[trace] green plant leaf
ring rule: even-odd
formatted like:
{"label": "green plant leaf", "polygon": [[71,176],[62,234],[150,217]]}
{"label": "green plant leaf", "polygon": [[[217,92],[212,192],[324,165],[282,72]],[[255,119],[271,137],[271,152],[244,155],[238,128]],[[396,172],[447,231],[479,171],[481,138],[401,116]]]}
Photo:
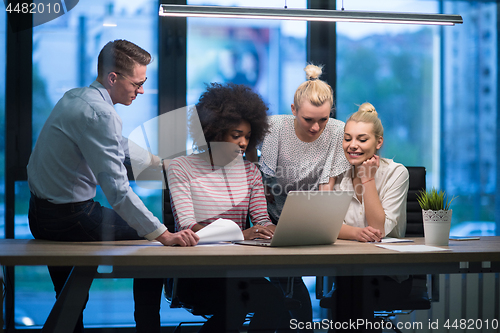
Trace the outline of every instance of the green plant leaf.
{"label": "green plant leaf", "polygon": [[427,191],[421,190],[417,193],[417,200],[422,210],[449,210],[451,202],[457,197],[453,196],[450,200],[444,191],[433,188]]}

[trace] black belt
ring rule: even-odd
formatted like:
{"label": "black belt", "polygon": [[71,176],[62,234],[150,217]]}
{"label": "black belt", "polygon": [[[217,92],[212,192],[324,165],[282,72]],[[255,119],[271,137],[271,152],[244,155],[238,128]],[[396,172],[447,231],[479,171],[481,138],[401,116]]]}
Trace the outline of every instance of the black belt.
{"label": "black belt", "polygon": [[35,205],[41,208],[47,208],[68,209],[72,209],[77,208],[80,206],[93,202],[93,198],[85,201],[70,203],[58,204],[52,203],[48,200],[39,198],[35,195],[32,192],[31,195],[35,202]]}

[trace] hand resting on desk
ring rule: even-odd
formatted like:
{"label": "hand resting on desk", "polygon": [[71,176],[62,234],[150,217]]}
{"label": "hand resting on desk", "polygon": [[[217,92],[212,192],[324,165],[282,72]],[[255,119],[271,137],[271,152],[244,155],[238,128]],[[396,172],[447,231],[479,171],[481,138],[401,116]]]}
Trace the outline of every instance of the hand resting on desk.
{"label": "hand resting on desk", "polygon": [[250,240],[258,238],[266,239],[270,239],[273,237],[276,226],[274,225],[267,226],[255,225],[253,227],[243,230],[244,239],[246,240]]}
{"label": "hand resting on desk", "polygon": [[193,246],[197,244],[199,240],[199,236],[195,234],[192,230],[188,229],[173,233],[168,232],[170,231],[166,231],[156,239],[158,241],[164,245],[169,246],[173,245],[188,246]]}
{"label": "hand resting on desk", "polygon": [[356,227],[344,224],[340,232],[339,237],[341,239],[351,239],[356,240],[362,242],[380,242],[384,235],[383,235],[381,231],[377,229],[370,226],[367,226],[363,228]]}

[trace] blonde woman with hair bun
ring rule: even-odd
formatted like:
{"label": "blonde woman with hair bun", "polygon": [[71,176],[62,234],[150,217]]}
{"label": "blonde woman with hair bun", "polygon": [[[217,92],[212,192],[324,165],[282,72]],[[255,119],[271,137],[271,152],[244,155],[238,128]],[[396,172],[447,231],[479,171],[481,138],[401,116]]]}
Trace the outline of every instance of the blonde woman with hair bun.
{"label": "blonde woman with hair bun", "polygon": [[268,209],[272,220],[277,223],[287,195],[290,190],[329,190],[333,188],[335,177],[341,174],[350,167],[342,152],[343,122],[329,117],[333,106],[333,92],[331,86],[319,79],[322,73],[322,67],[310,64],[305,69],[307,80],[298,87],[294,95],[294,102],[291,106],[292,115],[276,115],[268,117],[270,128],[268,133],[259,147],[261,151],[260,167],[269,190],[268,195]]}
{"label": "blonde woman with hair bun", "polygon": [[363,112],[375,112],[376,114],[376,110],[375,108],[371,103],[367,102],[365,102],[359,106],[358,111]]}
{"label": "blonde woman with hair bun", "polygon": [[409,183],[408,171],[404,166],[389,159],[380,158],[377,154],[383,143],[383,127],[375,107],[369,103],[364,103],[359,106],[358,111],[351,115],[345,124],[343,144],[344,154],[352,167],[348,172],[337,179],[334,189],[339,190],[355,190],[355,195],[352,201],[345,219],[345,223],[340,232],[339,238],[357,240],[362,242],[379,241],[385,236],[404,237],[406,229],[406,200]]}
{"label": "blonde woman with hair bun", "polygon": [[[333,106],[333,92],[331,87],[325,82],[319,79],[322,73],[322,66],[319,66],[308,64],[305,69],[307,80],[300,85],[296,91],[294,97],[294,104],[292,104],[292,113],[296,116],[297,109],[301,108],[302,104],[310,104],[316,107],[321,107],[328,108],[329,114]],[[307,138],[306,140],[311,140],[311,138]]]}
{"label": "blonde woman with hair bun", "polygon": [[[406,202],[409,183],[409,177],[407,169],[401,164],[389,159],[382,158],[377,155],[384,142],[384,134],[383,127],[375,107],[369,103],[364,103],[359,106],[358,111],[351,115],[346,122],[344,130],[343,147],[344,153],[351,166],[349,170],[337,178],[333,190],[355,191],[338,238],[366,242],[380,242],[383,237],[387,236],[400,238],[405,236],[406,226]],[[393,297],[403,297],[411,291],[412,277],[406,276],[342,276],[336,278],[336,290],[329,294],[323,304],[334,309],[334,320],[342,322],[353,318],[364,319],[368,321],[375,321],[373,314],[381,296],[385,299]],[[353,290],[362,290],[362,293],[347,293]],[[342,306],[335,306],[335,300],[341,302]]]}
{"label": "blonde woman with hair bun", "polygon": [[[310,64],[305,69],[307,80],[297,88],[291,108],[292,115],[275,115],[268,117],[270,126],[269,131],[260,147],[261,152],[260,167],[267,190],[268,211],[272,221],[277,223],[287,196],[288,192],[292,190],[331,190],[335,182],[335,178],[350,168],[342,150],[342,143],[344,122],[329,117],[333,106],[333,92],[331,86],[319,79],[322,73],[322,67]],[[312,322],[312,308],[308,290],[300,277],[295,277],[293,298],[299,300],[301,304],[300,309],[291,311],[291,316],[301,322]],[[287,284],[287,278],[273,278],[272,281],[278,284],[285,292]],[[312,332],[312,330],[303,330],[300,332]]]}

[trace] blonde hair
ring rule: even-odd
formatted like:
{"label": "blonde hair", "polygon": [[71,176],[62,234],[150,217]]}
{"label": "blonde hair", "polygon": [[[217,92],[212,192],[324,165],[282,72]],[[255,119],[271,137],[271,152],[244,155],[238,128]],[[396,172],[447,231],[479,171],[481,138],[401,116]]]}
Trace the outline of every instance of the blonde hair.
{"label": "blonde hair", "polygon": [[307,81],[303,82],[297,89],[294,96],[294,104],[296,109],[299,109],[301,104],[305,100],[309,101],[312,105],[316,106],[320,106],[327,102],[329,103],[331,108],[333,105],[333,91],[331,87],[325,82],[319,79],[322,73],[322,66],[318,66],[310,64],[304,68],[306,73]]}
{"label": "blonde hair", "polygon": [[383,137],[384,131],[382,124],[378,116],[378,114],[375,108],[371,103],[365,102],[359,106],[358,111],[352,114],[346,122],[346,123],[350,121],[370,123],[373,124],[373,130],[375,137],[377,140],[381,137]]}

